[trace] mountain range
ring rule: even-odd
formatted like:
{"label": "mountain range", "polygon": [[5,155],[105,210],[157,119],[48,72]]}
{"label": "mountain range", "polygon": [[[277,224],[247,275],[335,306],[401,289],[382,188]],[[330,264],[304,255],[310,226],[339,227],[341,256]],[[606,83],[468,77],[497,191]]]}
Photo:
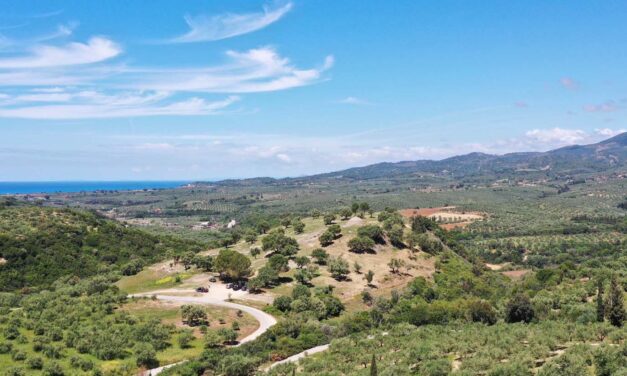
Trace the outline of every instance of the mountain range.
{"label": "mountain range", "polygon": [[595,144],[568,146],[544,152],[521,152],[496,155],[481,153],[471,153],[439,160],[426,160],[391,162],[385,162],[333,172],[295,178],[276,179],[272,178],[259,178],[236,180],[226,180],[216,183],[220,185],[299,184],[318,183],[332,180],[357,181],[384,179],[407,179],[436,178],[459,181],[474,181],[510,178],[531,179],[566,177],[572,178],[578,176],[624,170],[627,166],[627,131]]}

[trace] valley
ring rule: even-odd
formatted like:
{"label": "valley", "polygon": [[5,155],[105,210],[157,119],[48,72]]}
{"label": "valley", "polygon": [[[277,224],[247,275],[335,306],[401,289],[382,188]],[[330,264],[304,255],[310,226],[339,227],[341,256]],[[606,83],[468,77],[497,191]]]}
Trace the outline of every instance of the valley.
{"label": "valley", "polygon": [[[64,193],[41,197],[29,195],[2,198],[0,248],[2,282],[0,328],[6,336],[0,347],[0,365],[23,362],[29,375],[55,368],[85,375],[97,369],[104,375],[122,375],[140,372],[187,375],[201,369],[208,375],[297,374],[364,374],[374,366],[395,374],[428,374],[550,375],[565,364],[589,372],[622,365],[619,355],[625,345],[625,327],[613,325],[612,296],[622,292],[627,271],[627,216],[622,206],[627,180],[620,165],[594,174],[584,169],[573,174],[550,169],[535,171],[546,176],[520,184],[517,168],[505,182],[500,175],[447,177],[416,190],[425,180],[418,175],[382,175],[367,167],[368,174],[355,181],[355,170],[330,183],[331,175],[290,180],[230,181],[159,190]],[[79,340],[87,334],[103,339],[95,342]],[[70,315],[69,306],[82,307]]]}

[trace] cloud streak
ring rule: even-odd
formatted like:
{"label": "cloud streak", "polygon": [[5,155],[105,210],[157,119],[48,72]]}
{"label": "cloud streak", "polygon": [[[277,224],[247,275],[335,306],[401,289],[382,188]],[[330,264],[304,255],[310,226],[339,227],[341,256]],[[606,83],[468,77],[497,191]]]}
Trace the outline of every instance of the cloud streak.
{"label": "cloud streak", "polygon": [[227,65],[198,69],[176,70],[152,70],[135,72],[136,76],[131,81],[133,86],[140,89],[212,93],[244,93],[267,92],[287,89],[309,85],[320,81],[324,72],[332,67],[334,63],[334,56],[327,56],[323,64],[319,68],[299,69],[292,65],[288,59],[279,55],[275,49],[268,47],[263,47],[242,52],[234,51],[227,51],[227,57],[231,60]]}
{"label": "cloud streak", "polygon": [[[22,40],[6,38],[0,39],[0,46],[9,46],[0,57],[0,117],[11,118],[53,120],[152,116],[192,116],[217,114],[241,99],[235,94],[270,92],[311,85],[325,80],[324,73],[334,65],[334,58],[330,54],[316,67],[304,68],[298,67],[271,47],[260,47],[242,51],[230,50],[225,52],[226,61],[220,64],[181,68],[175,66],[156,68],[149,66],[133,66],[115,59],[125,52],[118,43],[107,37],[95,35],[83,42],[62,40],[72,35],[77,23],[60,24],[50,33]],[[179,38],[181,42],[222,39],[261,29],[280,19],[292,8],[292,2],[272,7],[265,5],[263,12],[247,14],[227,14],[211,17],[189,18],[190,32]],[[288,161],[289,155],[276,158]],[[212,94],[220,94],[223,98],[215,98]]]}
{"label": "cloud streak", "polygon": [[253,32],[262,29],[279,20],[292,9],[293,3],[289,2],[280,6],[274,7],[264,6],[262,12],[243,14],[236,14],[230,13],[212,16],[203,15],[195,16],[186,16],[185,21],[189,28],[188,32],[180,36],[166,40],[167,43],[187,43],[213,41],[221,40]]}
{"label": "cloud streak", "polygon": [[45,45],[39,45],[32,48],[30,54],[24,56],[7,58],[0,58],[0,69],[17,69],[21,70],[28,69],[80,65],[96,63],[110,59],[120,54],[122,50],[117,44],[109,39],[102,37],[93,37],[86,43],[73,42],[60,47]]}
{"label": "cloud streak", "polygon": [[359,98],[353,96],[349,96],[339,101],[337,103],[344,104],[357,106],[368,105],[372,105],[369,101]]}
{"label": "cloud streak", "polygon": [[585,140],[586,134],[584,131],[575,129],[564,129],[556,127],[551,129],[535,129],[525,133],[526,137],[535,142],[539,142],[545,144],[553,144],[557,145],[566,144],[573,144]]}
{"label": "cloud streak", "polygon": [[[154,116],[189,116],[212,115],[217,114],[241,99],[236,96],[232,96],[216,101],[208,101],[198,97],[176,100],[172,99],[170,93],[162,92],[138,93],[125,93],[114,95],[107,95],[97,92],[84,91],[73,93],[38,93],[0,99],[0,117],[10,118],[33,119],[64,120]],[[23,102],[30,102],[25,105],[14,107],[1,106],[2,102],[11,104]],[[31,102],[54,102],[44,104]]]}

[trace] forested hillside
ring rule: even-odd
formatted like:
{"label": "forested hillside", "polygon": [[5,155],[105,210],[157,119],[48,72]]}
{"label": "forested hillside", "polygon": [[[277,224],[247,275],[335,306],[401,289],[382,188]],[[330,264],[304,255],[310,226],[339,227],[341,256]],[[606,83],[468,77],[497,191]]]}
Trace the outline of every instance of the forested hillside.
{"label": "forested hillside", "polygon": [[118,271],[123,274],[134,274],[147,264],[152,263],[168,255],[177,254],[186,251],[198,251],[202,248],[196,243],[165,237],[148,234],[144,232],[104,218],[91,212],[67,209],[21,206],[0,206],[0,291],[9,291],[24,287],[33,288],[43,288],[62,276],[69,275],[84,277],[107,271]]}

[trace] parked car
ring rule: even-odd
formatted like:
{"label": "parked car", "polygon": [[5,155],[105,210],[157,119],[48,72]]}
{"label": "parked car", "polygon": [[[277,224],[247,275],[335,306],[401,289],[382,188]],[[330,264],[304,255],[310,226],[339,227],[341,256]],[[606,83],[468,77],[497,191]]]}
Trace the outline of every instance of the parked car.
{"label": "parked car", "polygon": [[247,285],[245,284],[243,284],[241,288],[242,291],[247,291]]}
{"label": "parked car", "polygon": [[233,288],[233,284],[231,283],[230,283],[226,285],[226,288],[229,289]]}
{"label": "parked car", "polygon": [[239,284],[234,284],[232,287],[234,291],[237,291],[241,289],[239,288],[241,288]]}
{"label": "parked car", "polygon": [[211,282],[215,282],[213,283],[217,282],[217,279],[215,277],[211,277],[209,280]]}
{"label": "parked car", "polygon": [[205,293],[206,293],[210,290],[208,288],[204,287],[198,287],[197,289],[196,287],[196,292]]}

